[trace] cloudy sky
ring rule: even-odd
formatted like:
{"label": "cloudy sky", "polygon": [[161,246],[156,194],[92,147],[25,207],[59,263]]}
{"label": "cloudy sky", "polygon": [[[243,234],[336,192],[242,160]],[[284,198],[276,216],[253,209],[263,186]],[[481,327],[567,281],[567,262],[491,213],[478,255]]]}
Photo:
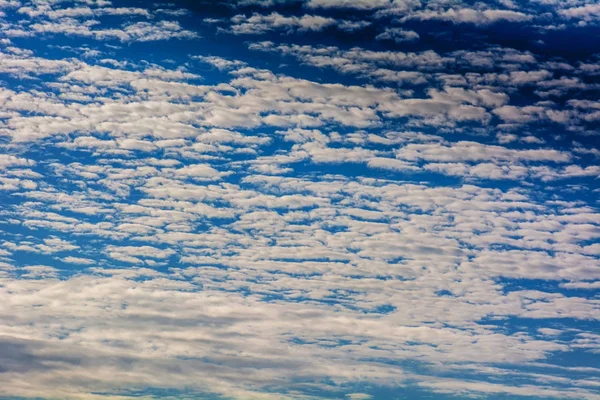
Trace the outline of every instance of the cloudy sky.
{"label": "cloudy sky", "polygon": [[232,399],[236,400],[521,399],[600,399],[600,7],[596,0],[420,0],[242,0],[238,1],[0,0],[0,399]]}

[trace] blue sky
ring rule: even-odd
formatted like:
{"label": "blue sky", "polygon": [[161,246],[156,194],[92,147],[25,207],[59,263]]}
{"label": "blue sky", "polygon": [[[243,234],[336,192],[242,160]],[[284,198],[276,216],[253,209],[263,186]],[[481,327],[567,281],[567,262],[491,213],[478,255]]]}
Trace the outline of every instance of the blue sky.
{"label": "blue sky", "polygon": [[473,1],[449,0],[274,0],[149,2],[108,0],[0,0],[0,399],[347,399],[600,399],[600,183],[600,5],[590,0]]}

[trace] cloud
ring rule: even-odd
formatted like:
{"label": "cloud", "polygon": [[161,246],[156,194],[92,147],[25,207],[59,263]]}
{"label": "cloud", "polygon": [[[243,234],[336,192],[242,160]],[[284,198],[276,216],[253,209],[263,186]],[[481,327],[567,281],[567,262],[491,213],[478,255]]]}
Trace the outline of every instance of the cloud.
{"label": "cloud", "polygon": [[197,59],[208,64],[212,65],[219,70],[227,70],[234,69],[240,67],[246,66],[246,63],[238,60],[228,60],[220,57],[212,56],[194,56],[191,58]]}
{"label": "cloud", "polygon": [[381,8],[391,5],[389,0],[361,0],[357,1],[347,0],[333,0],[329,1],[325,0],[309,0],[306,4],[307,7],[312,8],[351,8],[365,10]]}
{"label": "cloud", "polygon": [[204,164],[194,164],[196,165],[191,165],[175,170],[175,174],[182,176],[190,177],[194,179],[205,180],[213,180],[218,179],[222,176],[227,174],[225,173],[221,173],[215,169],[208,165]]}
{"label": "cloud", "polygon": [[241,14],[231,18],[232,23],[231,30],[232,34],[264,34],[272,30],[283,30],[290,33],[295,30],[302,31],[320,31],[328,27],[337,27],[342,30],[347,31],[352,31],[361,29],[371,24],[365,21],[354,21],[337,20],[332,18],[306,14],[300,17],[294,16],[284,16],[276,12],[272,12],[271,14],[265,15],[255,13],[249,17]]}
{"label": "cloud", "polygon": [[26,273],[22,275],[23,278],[32,279],[45,279],[54,278],[58,276],[58,269],[48,266],[38,265],[32,266],[26,266],[22,268]]}
{"label": "cloud", "polygon": [[484,161],[488,160],[509,161],[513,162],[522,161],[528,161],[539,162],[546,161],[562,163],[570,161],[572,157],[568,152],[563,152],[552,149],[518,150],[510,149],[502,146],[486,145],[476,142],[461,141],[447,145],[437,143],[429,144],[408,144],[397,151],[396,156],[401,159],[412,160],[421,159],[431,161]]}
{"label": "cloud", "polygon": [[384,31],[376,36],[376,40],[392,40],[398,43],[403,42],[409,42],[418,40],[420,38],[419,34],[413,31],[407,30],[400,28],[386,28]]}
{"label": "cloud", "polygon": [[368,394],[362,393],[350,393],[352,394],[348,394],[345,396],[352,400],[368,400],[372,398],[372,396]]}
{"label": "cloud", "polygon": [[96,261],[88,258],[84,258],[78,257],[69,256],[61,259],[63,260],[61,261],[71,264],[87,265],[91,265],[96,264]]}
{"label": "cloud", "polygon": [[[3,363],[11,372],[31,379],[6,381],[1,390],[15,394],[34,395],[43,391],[60,395],[76,388],[82,394],[107,390],[117,383],[131,388],[149,384],[158,386],[181,387],[200,390],[207,385],[221,393],[235,397],[248,398],[244,393],[238,395],[236,386],[227,383],[227,378],[236,377],[238,381],[247,381],[259,394],[261,385],[271,384],[291,374],[314,378],[331,375],[329,358],[336,355],[346,360],[333,373],[336,380],[342,382],[354,379],[357,373],[383,383],[408,377],[400,368],[362,362],[354,355],[317,338],[324,333],[352,338],[356,335],[369,337],[371,341],[383,343],[400,334],[408,341],[445,345],[469,338],[468,333],[453,329],[424,327],[390,328],[384,316],[347,320],[349,311],[343,311],[344,316],[337,316],[322,305],[265,304],[236,294],[223,292],[203,293],[184,281],[166,278],[163,274],[135,269],[126,273],[105,271],[103,276],[80,276],[68,280],[34,284],[11,280],[2,282],[11,288],[12,298],[27,310],[26,318],[13,329],[24,329],[29,321],[61,320],[61,325],[46,323],[44,330],[21,339],[4,336],[14,349],[19,349],[21,364]],[[453,351],[449,354],[432,352],[424,357],[463,360],[495,356],[486,346],[503,346],[511,343],[517,350],[504,355],[502,359],[535,357],[546,349],[561,349],[558,345],[527,339],[526,343],[509,337],[480,331],[478,336],[483,345],[472,344],[482,353]],[[305,327],[294,332],[306,344],[294,344],[280,336],[291,324],[295,325],[303,321]],[[249,341],[253,343],[253,351],[244,350],[244,355],[232,358],[227,349],[243,350]],[[218,270],[181,271],[188,276],[206,277],[206,273],[218,274]],[[60,383],[64,375],[70,376],[70,383],[66,386]],[[408,346],[406,357],[413,357],[415,349]],[[511,393],[510,387],[497,387],[497,391]],[[570,397],[574,392],[565,390],[556,392]],[[87,322],[83,330],[79,324],[84,317]],[[60,335],[60,340],[48,339],[54,335]],[[586,395],[586,390],[580,389],[579,395]],[[127,370],[136,374],[116,373]],[[51,283],[51,290],[41,289]],[[151,342],[164,344],[152,347]]]}
{"label": "cloud", "polygon": [[93,18],[107,16],[120,18],[125,17],[143,17],[150,20],[154,16],[147,9],[128,7],[119,7],[115,8],[107,7],[93,8],[87,7],[65,8],[54,9],[47,5],[38,8],[24,7],[19,8],[18,13],[26,15],[33,19],[30,24],[24,24],[10,31],[10,36],[25,37],[35,34],[61,34],[69,36],[78,36],[89,37],[99,40],[117,40],[122,42],[167,40],[172,39],[192,39],[197,38],[197,33],[182,28],[177,20],[162,20],[150,22],[140,21],[107,28],[93,29],[100,22]]}
{"label": "cloud", "polygon": [[[377,398],[375,387],[392,394],[413,390],[432,396],[540,396],[579,399],[597,398],[595,359],[599,341],[592,322],[598,317],[599,241],[597,121],[597,58],[573,26],[587,17],[568,17],[559,11],[588,5],[501,1],[496,11],[480,5],[403,1],[246,1],[192,10],[115,7],[107,1],[47,2],[1,2],[5,37],[0,44],[0,303],[0,347],[0,396],[39,398],[221,397],[247,399]],[[536,43],[540,23],[565,24],[560,34],[587,51],[565,53],[556,43]],[[509,43],[497,35],[503,22],[518,23]],[[251,33],[262,34],[263,42],[246,42]],[[193,24],[199,14],[206,24]],[[559,366],[562,356],[573,362]]]}
{"label": "cloud", "polygon": [[415,19],[426,20],[433,19],[449,21],[455,23],[470,23],[478,25],[484,25],[491,24],[503,21],[510,22],[521,22],[530,20],[534,17],[517,11],[488,9],[486,10],[478,10],[466,8],[455,9],[451,8],[444,11],[435,11],[431,10],[416,12],[406,19]]}
{"label": "cloud", "polygon": [[596,4],[586,4],[581,6],[573,7],[565,7],[558,12],[565,17],[569,19],[577,19],[582,20],[588,22],[592,22],[597,21],[600,17],[600,5]]}

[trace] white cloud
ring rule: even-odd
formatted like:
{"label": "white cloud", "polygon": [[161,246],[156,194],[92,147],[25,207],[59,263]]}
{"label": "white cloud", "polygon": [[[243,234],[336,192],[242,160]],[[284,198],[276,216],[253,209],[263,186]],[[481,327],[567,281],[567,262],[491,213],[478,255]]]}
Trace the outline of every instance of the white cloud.
{"label": "white cloud", "polygon": [[447,162],[462,161],[486,161],[491,160],[517,162],[520,161],[564,163],[570,161],[572,157],[571,153],[550,149],[520,150],[499,146],[482,144],[478,142],[464,141],[445,144],[436,143],[430,144],[424,144],[410,143],[396,151],[396,156],[401,159],[412,160],[443,161]]}
{"label": "white cloud", "polygon": [[534,17],[518,11],[489,9],[485,10],[478,10],[466,8],[450,8],[444,11],[439,11],[429,10],[416,12],[405,19],[420,19],[422,20],[435,19],[448,21],[456,23],[471,23],[481,25],[491,24],[502,21],[517,22],[529,21]]}
{"label": "white cloud", "polygon": [[578,19],[586,21],[595,21],[600,19],[600,5],[596,4],[586,4],[576,7],[566,7],[559,11],[564,17],[571,19]]}
{"label": "white cloud", "polygon": [[376,36],[376,40],[392,40],[398,43],[403,42],[409,42],[418,40],[420,38],[419,34],[413,31],[407,30],[400,28],[386,28],[384,31]]}
{"label": "white cloud", "polygon": [[69,257],[67,257],[60,259],[64,262],[71,264],[88,265],[92,265],[97,263],[98,262],[92,259],[79,257],[67,256]]}
{"label": "white cloud", "polygon": [[249,17],[241,14],[232,17],[232,21],[231,32],[235,34],[263,34],[269,31],[278,29],[290,32],[295,30],[302,31],[320,31],[328,27],[337,27],[342,30],[348,31],[352,31],[364,28],[370,22],[362,21],[355,21],[337,20],[332,18],[306,14],[300,17],[294,16],[285,16],[273,11],[271,14],[265,15],[255,13]]}
{"label": "white cloud", "polygon": [[221,177],[228,174],[226,173],[218,171],[207,164],[196,164],[183,167],[174,171],[176,174],[182,176],[189,177],[200,180],[217,180]]}
{"label": "white cloud", "polygon": [[389,0],[321,0],[309,0],[306,4],[307,7],[312,8],[350,8],[366,10],[373,9],[381,8],[391,5]]}
{"label": "white cloud", "polygon": [[54,278],[58,276],[58,270],[52,267],[40,265],[36,265],[32,266],[27,266],[22,269],[27,272],[21,276],[24,278],[33,279],[49,279]]}

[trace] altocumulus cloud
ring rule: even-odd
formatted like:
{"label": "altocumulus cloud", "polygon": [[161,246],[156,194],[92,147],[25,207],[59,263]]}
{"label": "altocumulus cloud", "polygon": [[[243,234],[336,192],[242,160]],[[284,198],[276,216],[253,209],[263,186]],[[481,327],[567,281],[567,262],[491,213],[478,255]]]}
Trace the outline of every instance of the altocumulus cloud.
{"label": "altocumulus cloud", "polygon": [[503,398],[600,399],[599,365],[600,332],[600,172],[598,6],[589,1],[420,2],[411,0],[262,0],[150,3],[132,0],[6,0],[0,8],[0,398],[75,399],[192,398],[278,399]]}

